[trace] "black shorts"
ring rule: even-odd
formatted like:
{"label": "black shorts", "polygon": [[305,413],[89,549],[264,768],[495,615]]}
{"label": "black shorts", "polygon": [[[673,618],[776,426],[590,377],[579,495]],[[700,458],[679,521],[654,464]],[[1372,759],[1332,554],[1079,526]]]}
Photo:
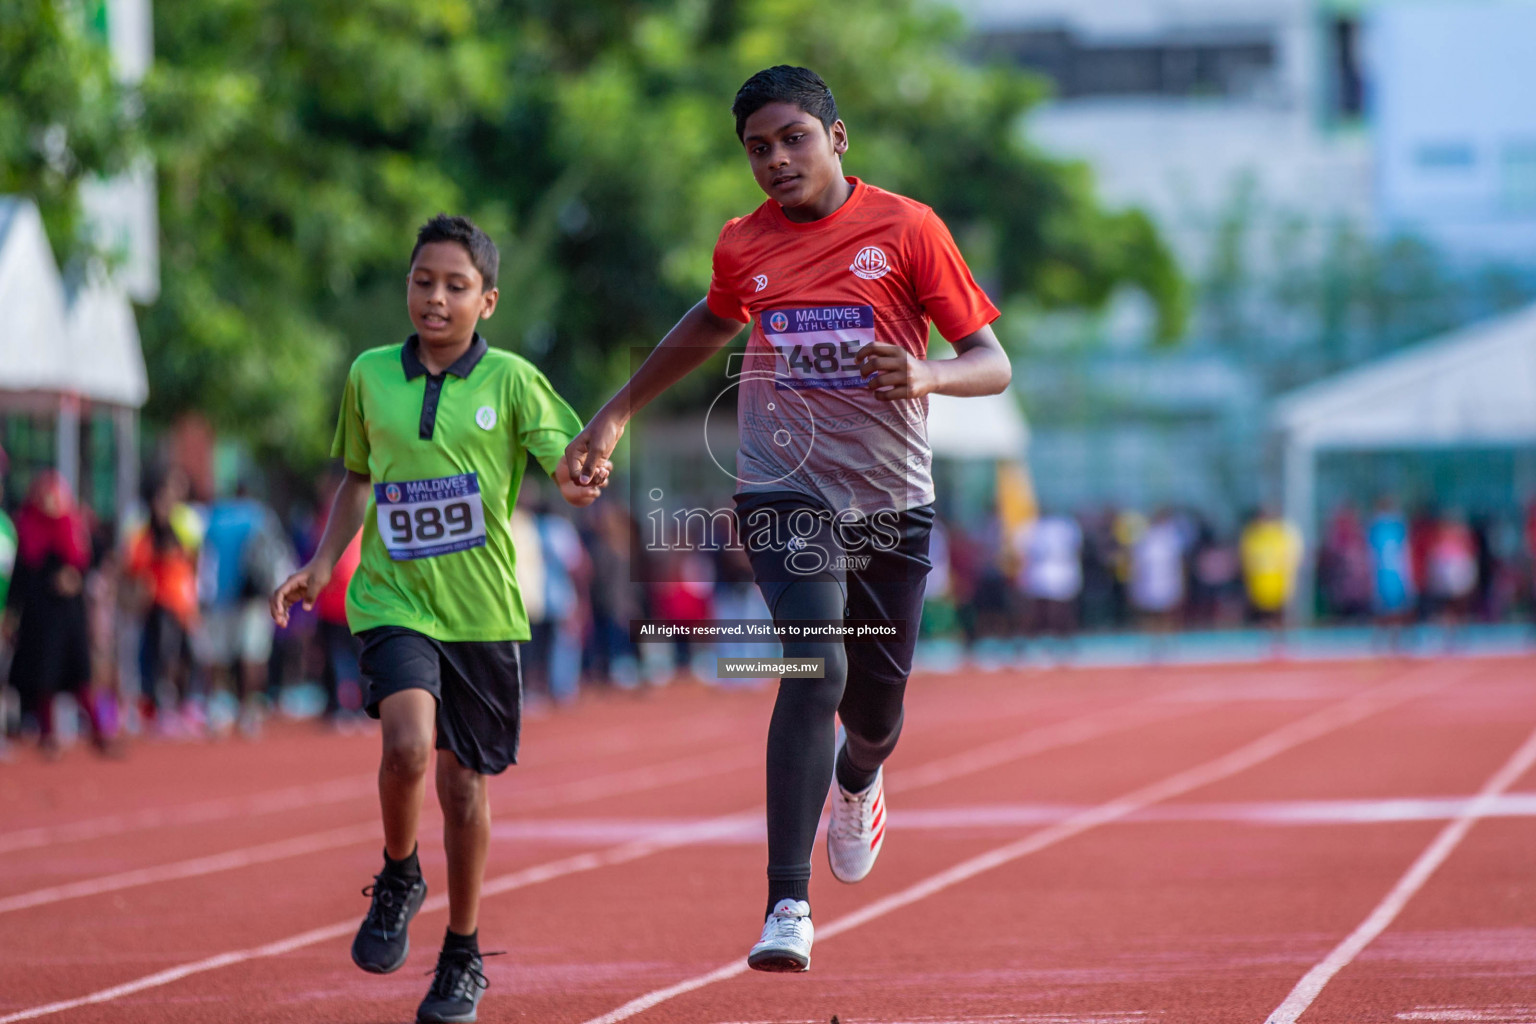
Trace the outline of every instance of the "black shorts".
{"label": "black shorts", "polygon": [[366,714],[378,719],[380,703],[391,694],[410,689],[424,689],[437,699],[436,749],[451,751],[463,765],[483,775],[497,775],[516,762],[520,733],[522,686],[518,643],[511,641],[479,642],[444,642],[402,627],[385,626],[358,633],[362,646],[358,664],[366,687]]}
{"label": "black shorts", "polygon": [[[932,505],[875,515],[859,523],[840,519],[813,498],[796,491],[736,494],[736,511],[740,533],[765,603],[778,621],[780,599],[793,582],[813,578],[834,579],[844,591],[844,620],[873,620],[899,626],[893,639],[850,641],[845,644],[849,676],[903,684],[911,671],[930,563],[928,553],[934,514]],[[869,523],[879,515],[879,524]]]}

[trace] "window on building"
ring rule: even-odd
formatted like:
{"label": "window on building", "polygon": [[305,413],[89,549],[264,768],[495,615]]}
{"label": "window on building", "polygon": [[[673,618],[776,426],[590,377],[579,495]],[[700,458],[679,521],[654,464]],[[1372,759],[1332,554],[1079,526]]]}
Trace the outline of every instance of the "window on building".
{"label": "window on building", "polygon": [[1071,98],[1098,96],[1228,97],[1241,98],[1257,93],[1273,80],[1276,70],[1276,49],[1271,39],[1246,36],[1197,41],[1163,40],[1145,43],[1107,44],[1085,42],[1064,29],[1000,31],[990,34],[977,43],[982,55],[1007,59],[1055,80],[1058,97]]}
{"label": "window on building", "polygon": [[1432,171],[1454,171],[1471,169],[1476,163],[1475,147],[1469,142],[1450,140],[1437,140],[1418,144],[1414,151],[1414,162],[1420,169]]}
{"label": "window on building", "polygon": [[1365,104],[1365,85],[1361,55],[1361,32],[1358,17],[1334,17],[1329,27],[1329,51],[1332,116],[1338,119],[1351,120],[1363,117]]}
{"label": "window on building", "polygon": [[1527,215],[1536,214],[1536,138],[1517,138],[1505,141],[1500,156],[1500,203],[1506,212]]}

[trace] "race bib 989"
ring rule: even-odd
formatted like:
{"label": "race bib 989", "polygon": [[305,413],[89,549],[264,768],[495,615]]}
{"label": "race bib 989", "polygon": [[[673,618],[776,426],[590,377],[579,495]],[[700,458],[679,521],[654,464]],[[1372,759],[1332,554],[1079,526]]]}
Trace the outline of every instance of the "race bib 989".
{"label": "race bib 989", "polygon": [[476,473],[423,480],[379,483],[374,485],[378,531],[391,558],[398,561],[437,556],[484,546],[486,542],[483,506]]}
{"label": "race bib 989", "polygon": [[866,383],[857,370],[856,355],[861,349],[875,340],[873,308],[869,306],[825,306],[807,308],[772,310],[762,314],[760,320],[765,338],[774,346],[781,364],[774,383],[779,389],[859,387]]}

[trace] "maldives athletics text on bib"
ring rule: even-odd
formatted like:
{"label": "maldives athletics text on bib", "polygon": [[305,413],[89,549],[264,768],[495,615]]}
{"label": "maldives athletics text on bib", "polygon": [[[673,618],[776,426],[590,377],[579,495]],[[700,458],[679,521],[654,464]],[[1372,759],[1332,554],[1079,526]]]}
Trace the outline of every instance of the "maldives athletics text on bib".
{"label": "maldives athletics text on bib", "polygon": [[397,561],[434,557],[485,546],[486,536],[483,507],[477,474],[470,473],[424,480],[374,483],[378,532],[391,559]]}
{"label": "maldives athletics text on bib", "polygon": [[832,388],[840,389],[863,386],[869,379],[859,376],[856,353],[875,340],[873,307],[860,306],[826,306],[769,310],[759,316],[763,333],[787,367],[788,373],[777,377],[774,385],[779,389]]}

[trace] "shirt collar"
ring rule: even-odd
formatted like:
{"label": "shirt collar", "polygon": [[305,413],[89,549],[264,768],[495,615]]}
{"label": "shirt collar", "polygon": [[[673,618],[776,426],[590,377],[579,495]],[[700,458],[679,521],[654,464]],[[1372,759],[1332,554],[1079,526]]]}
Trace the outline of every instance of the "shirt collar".
{"label": "shirt collar", "polygon": [[[471,374],[488,349],[488,343],[476,332],[473,337],[470,347],[451,365],[444,372],[464,380]],[[402,351],[402,362],[405,375],[408,381],[429,373],[419,356],[419,337],[413,334],[404,345]]]}

